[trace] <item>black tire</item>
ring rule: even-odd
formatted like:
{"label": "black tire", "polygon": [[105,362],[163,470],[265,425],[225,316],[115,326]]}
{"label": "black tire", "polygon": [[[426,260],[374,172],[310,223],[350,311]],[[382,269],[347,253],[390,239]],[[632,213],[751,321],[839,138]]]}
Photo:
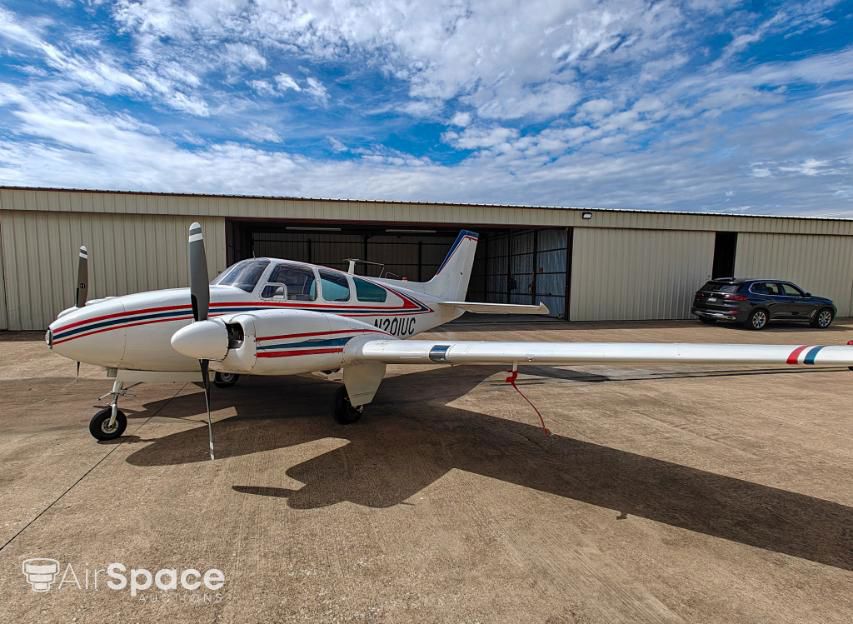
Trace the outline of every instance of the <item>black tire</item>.
{"label": "black tire", "polygon": [[235,385],[239,379],[239,375],[232,373],[226,373],[216,372],[214,378],[214,385],[220,388],[227,388]]}
{"label": "black tire", "polygon": [[352,424],[358,421],[362,417],[364,406],[354,407],[352,406],[345,387],[343,386],[336,391],[334,401],[334,407],[333,411],[335,419],[339,424]]}
{"label": "black tire", "polygon": [[709,318],[699,317],[700,323],[708,325],[712,325],[716,324],[717,320],[715,319]]}
{"label": "black tire", "polygon": [[111,407],[106,407],[97,412],[90,421],[89,430],[92,436],[100,441],[106,441],[115,439],[121,436],[125,431],[127,424],[127,419],[125,414],[119,409],[117,413],[116,421],[114,426],[111,430],[108,426],[111,415]]}
{"label": "black tire", "polygon": [[831,308],[822,308],[816,313],[814,318],[810,323],[813,328],[826,329],[830,326],[834,319],[834,314]]}
{"label": "black tire", "polygon": [[751,312],[747,320],[746,325],[747,328],[752,330],[759,331],[765,328],[769,320],[769,315],[767,311],[763,309],[758,309]]}

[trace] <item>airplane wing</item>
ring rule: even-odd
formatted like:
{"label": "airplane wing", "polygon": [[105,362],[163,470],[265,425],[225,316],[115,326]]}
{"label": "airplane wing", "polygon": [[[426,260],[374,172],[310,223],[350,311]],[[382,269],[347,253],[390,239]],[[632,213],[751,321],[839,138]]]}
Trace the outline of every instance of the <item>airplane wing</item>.
{"label": "airplane wing", "polygon": [[503,364],[526,363],[548,364],[605,363],[762,364],[766,365],[841,366],[853,367],[853,346],[831,345],[706,344],[688,343],[593,343],[426,340],[366,339],[354,341],[344,349],[345,362],[374,362],[386,364],[412,364],[435,363],[458,364]]}

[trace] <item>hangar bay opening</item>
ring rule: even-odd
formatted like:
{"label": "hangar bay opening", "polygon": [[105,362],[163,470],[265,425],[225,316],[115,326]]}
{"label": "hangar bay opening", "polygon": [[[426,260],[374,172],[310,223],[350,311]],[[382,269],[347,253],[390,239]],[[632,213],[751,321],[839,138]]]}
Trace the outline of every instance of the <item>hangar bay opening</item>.
{"label": "hangar bay opening", "polygon": [[[268,256],[307,262],[347,270],[347,258],[365,261],[356,267],[356,273],[376,277],[402,278],[414,281],[427,281],[433,276],[457,235],[459,228],[443,226],[424,228],[352,225],[336,226],[229,219],[226,223],[226,251],[229,264],[250,257]],[[473,301],[524,304],[546,303],[553,317],[568,319],[568,294],[570,290],[572,228],[516,229],[473,228],[480,236],[467,299]]]}

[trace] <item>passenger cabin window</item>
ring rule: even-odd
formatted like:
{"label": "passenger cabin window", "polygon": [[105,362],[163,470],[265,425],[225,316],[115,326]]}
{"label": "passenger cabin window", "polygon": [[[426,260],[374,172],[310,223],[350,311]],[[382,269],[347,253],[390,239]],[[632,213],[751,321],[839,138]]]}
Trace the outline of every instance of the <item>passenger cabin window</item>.
{"label": "passenger cabin window", "polygon": [[290,301],[314,301],[317,296],[315,275],[312,269],[295,265],[279,264],[272,272],[262,293],[262,298],[280,298]]}
{"label": "passenger cabin window", "polygon": [[752,287],[752,291],[757,294],[761,294],[768,295],[778,296],[780,293],[778,285],[774,283],[755,283]]}
{"label": "passenger cabin window", "polygon": [[781,286],[783,294],[787,296],[802,297],[803,293],[799,289],[792,285],[783,283]]}
{"label": "passenger cabin window", "polygon": [[329,271],[319,270],[323,298],[327,301],[349,301],[350,295],[350,290],[348,282],[345,276]]}
{"label": "passenger cabin window", "polygon": [[242,261],[234,265],[215,278],[213,282],[214,285],[235,286],[247,292],[251,293],[254,289],[263,273],[269,264],[269,260],[259,260],[251,259]]}
{"label": "passenger cabin window", "polygon": [[356,277],[353,280],[355,285],[356,297],[360,302],[385,302],[387,298],[387,291],[383,288],[375,284]]}

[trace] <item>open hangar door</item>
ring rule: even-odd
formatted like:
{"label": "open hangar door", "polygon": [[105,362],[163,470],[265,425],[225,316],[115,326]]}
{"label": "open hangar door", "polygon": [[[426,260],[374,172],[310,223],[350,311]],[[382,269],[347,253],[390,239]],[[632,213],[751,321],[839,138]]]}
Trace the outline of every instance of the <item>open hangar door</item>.
{"label": "open hangar door", "polygon": [[[226,246],[229,264],[253,256],[269,256],[313,263],[346,270],[348,257],[378,264],[360,264],[356,269],[359,274],[409,279],[413,281],[427,281],[433,276],[461,228],[448,226],[374,225],[360,224],[332,225],[240,220],[226,221]],[[470,227],[481,234],[467,300],[524,304],[547,303],[553,317],[567,318],[567,299],[572,229],[500,229]]]}

